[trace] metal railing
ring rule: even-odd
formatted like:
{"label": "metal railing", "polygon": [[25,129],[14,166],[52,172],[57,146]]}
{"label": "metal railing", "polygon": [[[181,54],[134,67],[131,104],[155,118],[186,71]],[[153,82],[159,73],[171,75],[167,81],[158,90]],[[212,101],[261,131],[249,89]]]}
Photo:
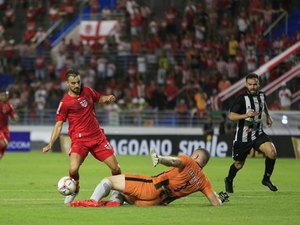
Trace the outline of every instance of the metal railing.
{"label": "metal railing", "polygon": [[269,27],[264,31],[263,36],[266,37],[266,36],[271,34],[272,32],[283,19],[285,20],[285,34],[289,33],[288,32],[288,13],[285,11],[283,11]]}
{"label": "metal railing", "polygon": [[[192,111],[182,114],[180,114],[174,111],[165,111],[147,110],[135,112],[129,110],[123,111],[119,110],[109,111],[103,109],[97,108],[97,117],[100,123],[101,127],[122,127],[127,128],[131,127],[134,128],[141,127],[172,128],[192,128],[190,129],[196,128],[207,134],[211,132],[215,134],[221,134],[221,129],[226,133],[232,133],[235,129],[235,123],[228,120],[227,117],[227,112],[223,111],[217,111],[205,113],[202,117]],[[279,135],[299,135],[300,131],[300,115],[299,111],[270,111],[270,114],[273,119],[273,123],[272,127],[265,126],[265,130],[268,134]],[[55,123],[55,116],[56,110],[52,109],[37,113],[19,111],[20,119],[18,126],[53,126]]]}
{"label": "metal railing", "polygon": [[[203,127],[208,121],[208,117],[212,117],[212,124],[217,125],[222,121],[222,115],[223,111],[219,111],[207,113],[199,113],[192,111],[188,111],[184,113],[179,113],[172,110],[168,111],[146,110],[122,110],[112,110],[110,111],[100,108],[96,109],[97,114],[97,118],[101,125],[102,126],[124,126],[167,127]],[[47,109],[49,110],[31,112],[29,111],[19,111],[18,113],[20,117],[19,125],[54,125],[55,121],[56,109]]]}

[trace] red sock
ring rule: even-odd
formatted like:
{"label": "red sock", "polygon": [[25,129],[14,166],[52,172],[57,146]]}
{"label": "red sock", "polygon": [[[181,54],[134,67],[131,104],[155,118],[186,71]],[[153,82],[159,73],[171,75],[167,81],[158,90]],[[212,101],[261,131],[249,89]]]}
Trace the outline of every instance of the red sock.
{"label": "red sock", "polygon": [[79,173],[73,174],[72,174],[69,172],[69,176],[75,180],[75,181],[79,181],[79,176],[80,178]]}
{"label": "red sock", "polygon": [[121,174],[121,169],[119,167],[118,171],[113,172],[113,170],[111,174],[114,176],[117,175]]}

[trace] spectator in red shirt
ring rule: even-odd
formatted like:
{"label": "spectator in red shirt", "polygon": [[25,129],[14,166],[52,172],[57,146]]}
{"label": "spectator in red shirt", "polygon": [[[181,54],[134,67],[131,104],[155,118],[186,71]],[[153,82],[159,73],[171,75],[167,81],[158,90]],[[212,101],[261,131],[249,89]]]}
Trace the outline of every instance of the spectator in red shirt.
{"label": "spectator in red shirt", "polygon": [[231,86],[231,83],[225,74],[224,76],[223,74],[222,78],[218,83],[218,91],[221,92],[225,91],[225,90]]}
{"label": "spectator in red shirt", "polygon": [[11,5],[8,4],[6,9],[4,13],[4,23],[6,28],[10,28],[13,27],[15,20],[15,12]]}
{"label": "spectator in red shirt", "polygon": [[53,25],[59,18],[59,10],[57,6],[55,5],[51,5],[53,6],[50,6],[48,13],[49,15],[50,25]]}
{"label": "spectator in red shirt", "polygon": [[111,103],[115,102],[115,96],[111,95],[101,95],[96,91],[90,88],[84,87],[82,85],[80,75],[77,71],[69,70],[66,74],[68,89],[66,94],[61,101],[58,107],[56,117],[56,123],[53,129],[49,144],[43,148],[43,152],[47,152],[50,151],[53,145],[59,136],[61,132],[63,124],[67,119],[69,123],[69,133],[72,143],[69,155],[70,157],[70,164],[69,175],[76,181],[77,185],[76,193],[73,195],[66,196],[65,200],[65,204],[72,202],[79,191],[79,170],[81,165],[87,156],[89,152],[98,160],[105,163],[111,170],[113,176],[121,173],[121,170],[117,160],[114,154],[114,149],[107,140],[103,129],[101,129],[97,120],[94,104],[98,103],[100,104]]}
{"label": "spectator in red shirt", "polygon": [[35,29],[34,31],[33,27],[29,26],[31,27],[28,27],[26,31],[24,33],[24,40],[27,42],[35,41],[34,39],[36,34]]}
{"label": "spectator in red shirt", "polygon": [[68,18],[66,19],[71,19],[73,17],[74,11],[74,4],[73,0],[63,0],[62,4],[61,2],[60,5],[60,11]]}
{"label": "spectator in red shirt", "polygon": [[91,13],[93,13],[94,14],[99,12],[100,8],[99,1],[97,0],[90,0],[89,3],[91,11]]}
{"label": "spectator in red shirt", "polygon": [[165,11],[165,15],[166,29],[167,34],[176,34],[177,32],[176,25],[177,17],[178,13],[176,8],[173,4]]}
{"label": "spectator in red shirt", "polygon": [[172,80],[169,78],[174,76],[171,74],[170,74],[166,83],[165,91],[167,98],[168,101],[167,106],[168,109],[174,109],[176,105],[177,99],[177,95],[178,95],[180,90],[179,89],[175,83],[174,80]]}
{"label": "spectator in red shirt", "polygon": [[11,66],[15,64],[16,58],[17,57],[16,54],[16,49],[15,42],[12,38],[11,40],[9,40],[8,44],[5,45],[3,49],[3,54],[6,59],[6,62],[8,66]]}
{"label": "spectator in red shirt", "polygon": [[91,53],[96,55],[100,55],[102,48],[102,46],[100,42],[98,41],[94,41],[91,45]]}
{"label": "spectator in red shirt", "polygon": [[131,48],[132,54],[139,54],[137,53],[141,52],[142,47],[142,43],[140,39],[136,36],[135,37],[134,35],[133,40],[131,44]]}
{"label": "spectator in red shirt", "polygon": [[130,20],[131,30],[131,35],[133,36],[140,35],[142,31],[143,22],[144,22],[143,18],[139,11],[137,9],[131,16]]}
{"label": "spectator in red shirt", "polygon": [[27,23],[34,22],[35,22],[36,18],[36,9],[31,6],[30,6],[27,11],[26,13],[26,17]]}

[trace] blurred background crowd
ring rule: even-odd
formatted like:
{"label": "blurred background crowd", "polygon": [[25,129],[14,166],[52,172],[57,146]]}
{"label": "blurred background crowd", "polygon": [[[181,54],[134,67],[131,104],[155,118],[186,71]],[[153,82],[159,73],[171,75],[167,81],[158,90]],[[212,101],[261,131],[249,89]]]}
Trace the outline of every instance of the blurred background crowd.
{"label": "blurred background crowd", "polygon": [[[116,104],[104,107],[105,112],[103,122],[108,121],[109,125],[118,125],[125,121],[130,124],[154,125],[153,112],[163,112],[164,118],[160,118],[161,123],[174,123],[186,125],[188,120],[193,126],[202,123],[209,124],[213,118],[222,122],[229,103],[221,102],[218,94],[292,45],[300,40],[300,31],[296,30],[292,35],[282,34],[272,39],[268,33],[271,24],[280,16],[290,14],[294,7],[300,5],[295,1],[265,0],[201,0],[159,1],[117,0],[110,4],[104,5],[102,0],[88,0],[84,1],[74,0],[0,0],[0,83],[7,83],[10,91],[10,102],[21,115],[23,123],[27,121],[38,121],[51,113],[52,120],[42,121],[46,123],[52,123],[54,113],[66,89],[65,73],[70,67],[80,71],[84,85],[91,87],[103,94],[114,94],[117,98]],[[54,27],[61,26],[84,14],[88,14],[104,20],[119,20],[118,34],[99,41],[79,41],[62,39],[57,45],[57,53],[53,56],[51,39]],[[292,105],[291,98],[292,93],[298,91],[300,86],[300,80],[298,76],[293,82],[283,83],[281,88],[269,102],[270,110],[299,110],[299,101]],[[263,78],[262,83],[266,84],[274,80],[292,67],[299,57],[297,55],[286,60]],[[170,121],[171,115],[176,115],[176,119]],[[131,112],[125,113],[120,116],[120,112]],[[159,113],[155,117],[162,117]]]}

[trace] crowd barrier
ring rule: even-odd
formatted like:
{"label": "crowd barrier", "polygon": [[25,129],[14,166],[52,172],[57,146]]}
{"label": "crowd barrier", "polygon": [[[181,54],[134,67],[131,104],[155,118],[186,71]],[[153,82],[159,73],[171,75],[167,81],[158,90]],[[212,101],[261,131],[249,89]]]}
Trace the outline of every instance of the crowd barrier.
{"label": "crowd barrier", "polygon": [[[105,130],[107,136],[117,155],[148,155],[150,149],[154,149],[158,153],[162,155],[171,155],[186,154],[190,155],[195,148],[206,148],[210,153],[212,157],[231,157],[231,152],[233,139],[233,135],[230,133],[222,135],[204,135],[202,129],[184,128],[133,128],[125,127],[123,128],[109,127]],[[28,152],[32,150],[40,150],[50,139],[52,127],[48,126],[30,127],[17,126],[19,127],[12,127],[11,136],[11,140],[8,147],[8,151]],[[300,135],[296,134],[285,135],[275,134],[269,134],[275,144],[279,158],[300,158]],[[68,134],[65,125],[59,138],[53,146],[53,152],[63,152],[68,153],[70,148],[70,140]],[[263,157],[261,153],[253,151],[250,154],[251,157]]]}
{"label": "crowd barrier", "polygon": [[[151,148],[161,155],[176,155],[185,154],[190,155],[194,149],[200,148],[204,148],[208,150],[212,157],[230,157],[232,153],[232,147],[233,135],[107,135],[108,138],[117,155],[148,155]],[[300,158],[300,136],[270,136],[272,139],[277,150],[278,158]],[[68,135],[60,135],[59,143],[53,151],[60,151],[68,153],[71,145],[70,139]],[[263,153],[252,150],[249,155],[249,157],[257,157],[255,158],[263,157]]]}

